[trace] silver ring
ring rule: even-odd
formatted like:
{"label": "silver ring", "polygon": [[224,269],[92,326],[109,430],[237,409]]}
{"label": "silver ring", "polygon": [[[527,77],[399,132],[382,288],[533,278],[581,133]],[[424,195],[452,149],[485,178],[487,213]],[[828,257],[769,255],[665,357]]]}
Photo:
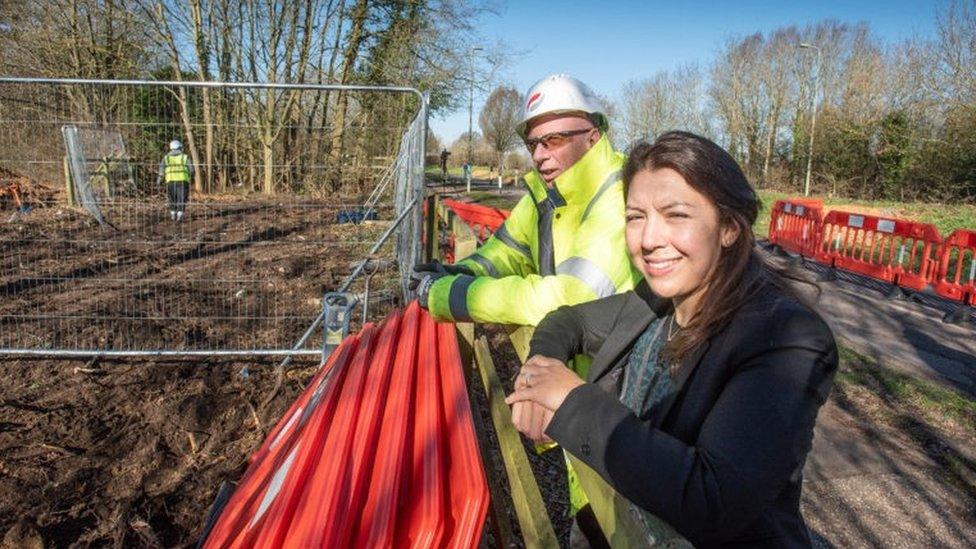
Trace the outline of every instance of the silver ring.
{"label": "silver ring", "polygon": [[531,377],[532,379],[531,373],[527,373],[529,374],[525,374],[525,381],[526,387],[531,387]]}

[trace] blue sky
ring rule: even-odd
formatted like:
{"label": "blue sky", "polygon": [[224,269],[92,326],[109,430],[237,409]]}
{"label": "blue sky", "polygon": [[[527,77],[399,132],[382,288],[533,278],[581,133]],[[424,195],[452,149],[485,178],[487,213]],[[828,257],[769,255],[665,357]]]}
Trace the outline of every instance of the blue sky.
{"label": "blue sky", "polygon": [[[523,93],[529,85],[547,74],[565,72],[580,78],[601,94],[616,100],[623,84],[634,78],[648,77],[659,71],[673,69],[692,62],[706,68],[726,40],[760,31],[765,32],[788,25],[802,26],[830,18],[849,23],[867,22],[876,37],[890,43],[914,37],[934,37],[936,25],[936,11],[945,4],[938,0],[850,0],[846,1],[772,0],[749,0],[716,2],[619,0],[610,2],[589,2],[573,0],[519,0],[502,3],[499,14],[483,16],[476,24],[488,42],[502,41],[523,54],[515,57],[499,78],[500,82],[513,85]],[[468,129],[468,112],[464,109],[445,117],[431,119],[432,129],[447,145]],[[474,104],[474,130],[484,97],[476,94]]]}

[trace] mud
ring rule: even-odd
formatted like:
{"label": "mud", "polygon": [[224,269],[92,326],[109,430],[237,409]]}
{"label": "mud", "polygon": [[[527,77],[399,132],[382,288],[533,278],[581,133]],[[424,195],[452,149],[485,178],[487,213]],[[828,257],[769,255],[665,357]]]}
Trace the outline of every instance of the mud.
{"label": "mud", "polygon": [[[130,362],[32,361],[4,361],[4,383],[0,405],[0,494],[0,526],[5,546],[187,546],[195,543],[221,481],[235,481],[244,471],[249,454],[257,448],[276,419],[300,391],[314,370],[307,361],[287,374],[281,388],[266,407],[261,406],[276,386],[275,363],[194,361],[168,362]],[[246,363],[251,373],[246,380],[238,373]]]}
{"label": "mud", "polygon": [[338,225],[333,222],[341,207],[320,202],[224,201],[192,202],[183,223],[171,222],[164,204],[122,203],[105,210],[109,225],[101,226],[82,209],[62,207],[36,208],[18,222],[1,224],[0,285],[0,347],[18,348],[147,349],[240,349],[288,347],[320,311],[322,293],[338,286],[349,273],[351,260],[361,258],[387,225],[385,221]]}
{"label": "mud", "polygon": [[[321,309],[322,294],[341,283],[388,222],[335,225],[339,204],[298,200],[210,199],[193,201],[183,224],[171,221],[163,203],[120,201],[106,210],[110,225],[101,226],[81,208],[38,205],[15,221],[0,224],[0,348],[161,349],[253,349],[290,347]],[[314,372],[314,359],[298,358],[294,367],[279,377],[274,359],[135,360],[75,360],[0,358],[0,547],[182,547],[195,545],[221,482],[239,479],[250,455]],[[373,278],[372,290],[394,287],[397,275],[386,271]],[[381,318],[395,303],[370,303],[370,318]],[[361,311],[355,311],[352,329],[358,329]],[[318,347],[319,335],[308,346]]]}

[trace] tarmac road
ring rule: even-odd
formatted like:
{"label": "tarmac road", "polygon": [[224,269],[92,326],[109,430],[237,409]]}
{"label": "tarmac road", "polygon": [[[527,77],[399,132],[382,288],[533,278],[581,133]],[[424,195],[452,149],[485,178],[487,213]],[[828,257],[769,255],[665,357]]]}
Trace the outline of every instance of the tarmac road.
{"label": "tarmac road", "polygon": [[[976,398],[976,321],[973,310],[969,322],[959,325],[942,322],[946,313],[955,309],[957,305],[927,294],[914,294],[897,300],[885,297],[893,289],[890,285],[837,270],[837,280],[818,282],[821,292],[817,308],[830,325],[839,343],[889,368],[936,382]],[[810,261],[802,261],[802,269],[814,278],[826,272],[826,268]],[[788,260],[772,255],[774,261],[783,264]]]}
{"label": "tarmac road", "polygon": [[[976,513],[976,449],[964,441],[947,440],[922,419],[903,415],[897,428],[879,423],[865,408],[876,404],[849,401],[834,395],[819,413],[813,446],[804,469],[803,512],[813,535],[814,547],[976,547],[976,527],[971,520]],[[976,396],[976,325],[972,318],[964,325],[945,324],[941,319],[956,306],[927,295],[918,295],[904,299],[889,299],[890,285],[839,272],[836,280],[818,282],[821,292],[817,307],[832,328],[838,343],[889,368]],[[777,264],[791,262],[815,278],[827,271],[823,266],[772,255]],[[881,402],[886,414],[900,414],[896,404]]]}

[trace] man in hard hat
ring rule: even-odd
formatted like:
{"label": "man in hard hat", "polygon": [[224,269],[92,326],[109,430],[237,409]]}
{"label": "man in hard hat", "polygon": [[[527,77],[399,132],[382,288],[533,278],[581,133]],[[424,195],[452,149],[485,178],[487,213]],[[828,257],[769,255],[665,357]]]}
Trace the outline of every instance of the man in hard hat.
{"label": "man in hard hat", "polygon": [[528,192],[517,204],[504,224],[474,254],[450,266],[433,263],[418,265],[412,282],[420,301],[439,320],[470,321],[534,326],[549,312],[562,305],[581,303],[632,289],[641,278],[631,267],[624,239],[624,198],[621,177],[624,156],[614,150],[606,134],[608,124],[601,102],[585,84],[567,75],[552,75],[534,84],[526,94],[517,130],[531,154],[536,168],[525,176]]}
{"label": "man in hard hat", "polygon": [[170,219],[177,221],[183,221],[186,204],[189,198],[190,184],[194,171],[188,157],[182,150],[182,143],[178,140],[172,140],[169,145],[169,153],[165,155],[160,163],[157,184],[161,184],[165,181],[169,205]]}
{"label": "man in hard hat", "polygon": [[[534,326],[549,312],[560,306],[588,301],[633,289],[642,276],[632,269],[624,239],[625,219],[621,172],[626,157],[614,150],[606,133],[609,125],[602,104],[591,89],[573,77],[554,74],[534,84],[525,95],[517,131],[531,154],[535,169],[525,176],[528,191],[494,235],[472,255],[452,265],[433,263],[419,265],[411,283],[422,306],[427,307],[436,319],[443,321],[470,321]],[[577,523],[592,545],[605,543],[576,478],[570,469],[570,496],[572,513],[577,514]],[[578,356],[573,367],[584,379],[589,362]]]}

